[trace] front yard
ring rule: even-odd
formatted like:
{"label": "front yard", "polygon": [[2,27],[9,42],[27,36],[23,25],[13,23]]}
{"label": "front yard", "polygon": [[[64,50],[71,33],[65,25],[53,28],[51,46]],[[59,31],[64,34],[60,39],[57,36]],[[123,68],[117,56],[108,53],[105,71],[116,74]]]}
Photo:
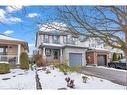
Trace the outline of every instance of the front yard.
{"label": "front yard", "polygon": [[[48,72],[42,68],[42,71],[39,67],[39,69],[38,73],[42,87],[42,89],[69,89],[71,88],[67,87],[67,82],[65,80],[66,77],[70,77],[73,81],[74,79],[74,83],[75,87],[74,89],[124,89],[127,87],[113,83],[107,80],[102,79],[92,76],[87,76],[76,72],[70,73],[69,73],[66,75],[64,75],[64,73],[59,71],[59,69],[55,68],[53,71],[52,66],[47,66],[49,67],[46,67],[48,71],[49,71],[52,72],[47,74],[46,72]],[[86,83],[83,83],[82,75],[83,76],[89,77],[88,78]]]}
{"label": "front yard", "polygon": [[[19,69],[11,69],[11,72],[7,74],[0,74],[0,89],[14,89],[18,90],[29,89],[37,89],[36,75],[35,75],[36,69],[42,89],[55,89],[53,90],[62,89],[67,89],[65,90],[72,89],[124,89],[127,87],[120,85],[116,84],[104,79],[102,79],[92,76],[86,76],[86,75],[75,72],[69,72],[66,74],[65,74],[58,69],[53,66],[45,66],[47,67],[43,67],[37,68],[33,71],[30,70],[26,71]],[[67,81],[66,83],[65,78],[68,78],[69,76],[70,80],[74,80],[74,88],[67,87]],[[82,75],[83,76],[87,78],[87,79],[86,83],[83,83]]]}
{"label": "front yard", "polygon": [[0,89],[15,89],[19,90],[28,89],[36,89],[35,73],[35,71],[31,71],[31,70],[26,71],[19,69],[13,69],[9,72],[11,73],[5,74],[0,74]]}

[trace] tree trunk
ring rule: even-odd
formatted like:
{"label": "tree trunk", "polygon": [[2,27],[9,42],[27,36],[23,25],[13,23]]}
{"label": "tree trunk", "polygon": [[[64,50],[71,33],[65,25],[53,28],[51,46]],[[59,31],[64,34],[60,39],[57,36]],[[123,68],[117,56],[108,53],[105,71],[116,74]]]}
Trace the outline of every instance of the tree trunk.
{"label": "tree trunk", "polygon": [[[125,39],[126,43],[125,41],[126,45],[125,43],[125,48],[124,52],[126,61],[126,71],[127,69],[127,31],[126,31],[125,35]],[[127,88],[127,72],[126,74],[126,90]]]}
{"label": "tree trunk", "polygon": [[[126,61],[126,71],[127,69],[127,48],[124,52]],[[126,74],[126,90],[127,88],[127,72]]]}

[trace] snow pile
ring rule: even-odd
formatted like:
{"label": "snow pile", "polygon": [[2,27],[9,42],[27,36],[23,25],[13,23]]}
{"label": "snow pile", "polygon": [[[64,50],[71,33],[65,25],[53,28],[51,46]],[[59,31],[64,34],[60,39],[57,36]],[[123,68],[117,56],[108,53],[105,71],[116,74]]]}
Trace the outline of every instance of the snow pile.
{"label": "snow pile", "polygon": [[36,89],[35,73],[35,72],[30,70],[26,71],[19,69],[12,69],[10,73],[6,74],[0,74],[0,89],[15,89],[19,90],[26,89]]}
{"label": "snow pile", "polygon": [[124,89],[127,87],[120,85],[116,84],[106,80],[98,78],[91,76],[87,76],[88,78],[87,83],[83,83],[83,79],[82,78],[83,74],[78,73],[74,72],[75,73],[70,73],[67,75],[65,75],[57,69],[55,67],[54,71],[53,69],[50,68],[52,67],[45,67],[51,71],[51,73],[47,74],[46,75],[46,71],[42,70],[39,70],[38,73],[42,87],[42,89],[54,89],[65,88],[69,89],[71,88],[67,88],[65,78],[68,77],[69,77],[74,80],[75,88],[76,89]]}

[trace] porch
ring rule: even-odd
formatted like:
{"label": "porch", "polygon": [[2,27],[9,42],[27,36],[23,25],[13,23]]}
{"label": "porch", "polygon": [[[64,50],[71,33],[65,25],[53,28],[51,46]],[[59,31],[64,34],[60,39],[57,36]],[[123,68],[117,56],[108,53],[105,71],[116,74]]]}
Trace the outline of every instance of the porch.
{"label": "porch", "polygon": [[54,61],[62,61],[63,59],[63,49],[59,47],[44,47],[39,50],[40,55],[41,53],[43,57],[46,61],[47,62],[51,63],[49,62]]}
{"label": "porch", "polygon": [[14,64],[19,64],[20,62],[20,55],[21,49],[21,45],[19,44],[15,45],[17,44],[5,44],[1,43],[3,44],[0,43],[0,63],[4,62],[8,62]]}

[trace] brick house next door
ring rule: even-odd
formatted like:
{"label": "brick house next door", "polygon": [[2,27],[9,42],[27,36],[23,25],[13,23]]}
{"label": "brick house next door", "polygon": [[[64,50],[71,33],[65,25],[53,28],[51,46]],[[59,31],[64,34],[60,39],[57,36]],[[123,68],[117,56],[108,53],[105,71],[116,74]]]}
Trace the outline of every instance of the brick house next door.
{"label": "brick house next door", "polygon": [[87,64],[96,64],[100,66],[106,66],[109,61],[108,54],[108,52],[107,51],[99,50],[88,50],[86,53],[86,58]]}

